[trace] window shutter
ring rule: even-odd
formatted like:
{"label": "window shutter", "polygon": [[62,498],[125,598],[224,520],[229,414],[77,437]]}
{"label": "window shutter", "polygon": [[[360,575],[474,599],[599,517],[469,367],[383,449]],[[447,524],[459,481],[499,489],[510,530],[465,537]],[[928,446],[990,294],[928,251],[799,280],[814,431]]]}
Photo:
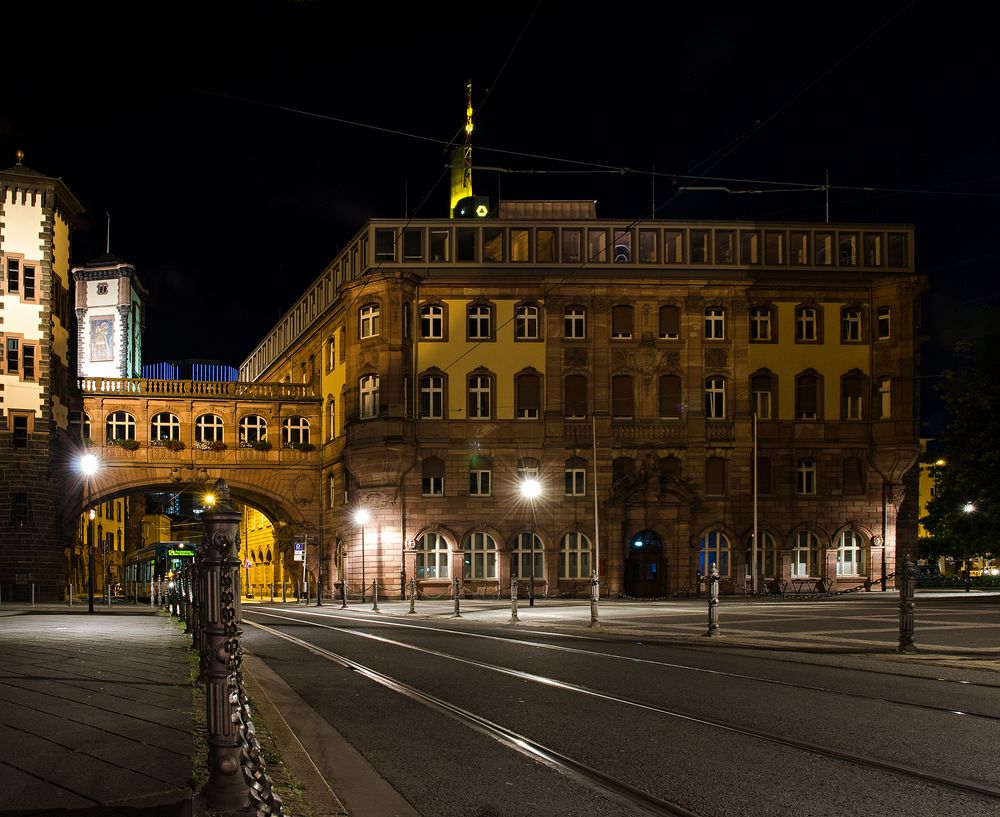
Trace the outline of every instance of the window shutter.
{"label": "window shutter", "polygon": [[660,308],[659,313],[659,333],[660,337],[675,337],[679,336],[680,330],[680,310],[678,306],[666,305]]}
{"label": "window shutter", "polygon": [[706,462],[706,494],[720,495],[725,494],[726,490],[726,459],[719,457],[710,457]]}
{"label": "window shutter", "polygon": [[617,375],[612,378],[612,416],[617,417],[632,417],[634,413],[633,400],[634,402],[632,377],[628,375]]}
{"label": "window shutter", "polygon": [[817,407],[818,403],[817,396],[817,380],[815,376],[807,375],[799,378],[797,385],[798,417],[818,417]]}
{"label": "window shutter", "polygon": [[631,306],[625,305],[617,305],[612,308],[612,336],[617,337],[624,337],[631,336],[633,327],[633,310]]}
{"label": "window shutter", "polygon": [[565,416],[576,417],[587,416],[587,378],[583,375],[568,375],[565,380],[565,395],[564,412]]}
{"label": "window shutter", "polygon": [[660,376],[659,383],[659,417],[672,418],[681,416],[681,380],[679,376],[673,375]]}
{"label": "window shutter", "polygon": [[518,411],[529,410],[539,411],[540,407],[540,376],[532,374],[524,374],[516,377],[516,392],[517,390],[516,402]]}

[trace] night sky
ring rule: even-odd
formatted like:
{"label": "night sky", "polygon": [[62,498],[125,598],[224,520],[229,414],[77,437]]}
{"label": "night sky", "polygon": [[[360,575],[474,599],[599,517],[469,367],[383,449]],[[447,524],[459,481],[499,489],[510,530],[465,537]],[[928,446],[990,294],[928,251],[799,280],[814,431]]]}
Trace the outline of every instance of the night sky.
{"label": "night sky", "polygon": [[[150,294],[144,359],[216,358],[236,366],[353,233],[370,217],[444,217],[447,209],[444,148],[464,124],[465,82],[473,81],[475,165],[536,173],[474,172],[475,192],[503,198],[596,198],[599,218],[650,216],[655,196],[658,217],[824,220],[823,192],[677,192],[676,184],[773,191],[779,182],[836,186],[876,190],[830,190],[831,220],[909,223],[917,227],[917,267],[930,278],[931,293],[925,300],[925,396],[954,341],[974,328],[977,309],[998,302],[996,223],[1000,214],[1000,155],[995,32],[970,6],[923,3],[781,4],[539,2],[495,4],[352,4],[372,11],[327,2],[76,5],[37,3],[19,19],[5,9],[5,39],[0,117],[0,166],[10,166],[20,148],[29,167],[64,179],[87,209],[75,233],[75,264],[104,252],[107,212],[111,215],[111,251],[134,264]],[[931,399],[924,414],[933,433],[938,408]],[[412,135],[394,134],[332,120],[329,116]],[[670,174],[704,176],[674,183]]]}

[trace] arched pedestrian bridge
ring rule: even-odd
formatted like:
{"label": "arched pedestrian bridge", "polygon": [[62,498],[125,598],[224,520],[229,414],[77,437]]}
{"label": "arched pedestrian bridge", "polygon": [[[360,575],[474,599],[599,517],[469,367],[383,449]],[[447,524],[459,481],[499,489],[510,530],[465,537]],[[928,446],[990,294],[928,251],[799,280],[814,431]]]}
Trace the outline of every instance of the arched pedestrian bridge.
{"label": "arched pedestrian bridge", "polygon": [[84,425],[82,436],[92,441],[91,451],[99,457],[100,466],[90,485],[94,501],[128,494],[208,488],[219,476],[226,480],[234,498],[263,510],[277,527],[289,532],[320,530],[320,469],[321,401],[309,384],[228,382],[85,377],[80,379],[84,416],[73,418]]}

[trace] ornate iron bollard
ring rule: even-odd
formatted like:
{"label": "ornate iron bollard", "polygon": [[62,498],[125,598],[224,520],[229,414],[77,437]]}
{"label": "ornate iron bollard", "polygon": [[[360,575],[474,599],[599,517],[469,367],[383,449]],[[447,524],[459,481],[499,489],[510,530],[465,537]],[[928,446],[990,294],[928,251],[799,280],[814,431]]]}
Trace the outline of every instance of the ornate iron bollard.
{"label": "ornate iron bollard", "polygon": [[709,617],[708,630],[706,636],[713,637],[721,635],[719,625],[718,615],[719,595],[719,573],[716,564],[712,563],[709,576],[709,592],[708,609]]}
{"label": "ornate iron bollard", "polygon": [[592,572],[590,602],[590,627],[599,627],[599,613],[598,609],[599,595],[599,582],[596,571]]}
{"label": "ornate iron bollard", "polygon": [[410,595],[410,604],[408,614],[415,614],[416,583],[414,578],[411,578],[409,583]]}
{"label": "ornate iron bollard", "polygon": [[517,579],[512,577],[511,580],[510,592],[511,608],[511,616],[509,623],[515,624],[519,622],[517,601],[518,603],[518,584]]}
{"label": "ornate iron bollard", "polygon": [[233,811],[249,808],[259,817],[283,814],[281,800],[273,791],[249,715],[241,669],[242,657],[241,636],[239,530],[241,515],[228,504],[230,493],[225,480],[219,479],[212,488],[218,502],[203,514],[205,532],[202,546],[199,550],[205,581],[204,612],[206,651],[207,657],[205,675],[209,778],[202,793],[210,810]]}
{"label": "ornate iron bollard", "polygon": [[461,617],[460,610],[460,590],[458,577],[453,579],[453,589],[454,611],[451,617]]}
{"label": "ornate iron bollard", "polygon": [[899,639],[897,652],[904,653],[916,652],[914,627],[915,623],[915,591],[917,580],[917,567],[906,553],[904,560],[900,585],[899,618]]}

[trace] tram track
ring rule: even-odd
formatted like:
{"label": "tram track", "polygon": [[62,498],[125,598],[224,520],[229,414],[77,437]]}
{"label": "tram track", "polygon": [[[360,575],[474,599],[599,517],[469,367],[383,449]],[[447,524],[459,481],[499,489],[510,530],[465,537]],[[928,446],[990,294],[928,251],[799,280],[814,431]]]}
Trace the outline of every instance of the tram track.
{"label": "tram track", "polygon": [[[858,692],[746,674],[632,656],[622,656],[611,653],[517,638],[441,628],[382,619],[378,619],[379,625],[479,639],[493,640],[509,644],[518,644],[544,650],[624,662],[662,667],[670,669],[738,680],[840,696],[860,700],[964,717],[969,717],[1000,722],[1000,715],[958,709],[879,696]],[[914,675],[906,677],[933,683],[958,684],[964,687],[980,686],[991,688],[995,686]],[[339,621],[346,620],[370,624],[373,620],[367,617],[338,616]],[[852,672],[873,672],[885,675],[881,671],[850,668]],[[318,615],[307,611],[295,611],[302,615]],[[254,612],[263,615],[277,615],[274,613]]]}
{"label": "tram track", "polygon": [[[1000,788],[980,782],[773,733],[717,718],[698,716],[585,687],[549,677],[414,645],[347,627],[337,626],[286,616],[253,611],[258,615],[279,619],[295,625],[328,629],[498,673],[521,680],[634,708],[684,722],[720,730],[724,732],[787,747],[832,760],[865,767],[994,802],[1000,802]],[[320,657],[357,672],[366,678],[451,717],[497,740],[614,799],[628,804],[636,813],[699,816],[684,807],[636,788],[516,732],[335,652],[258,622],[246,621],[251,625],[278,638],[297,645]]]}

